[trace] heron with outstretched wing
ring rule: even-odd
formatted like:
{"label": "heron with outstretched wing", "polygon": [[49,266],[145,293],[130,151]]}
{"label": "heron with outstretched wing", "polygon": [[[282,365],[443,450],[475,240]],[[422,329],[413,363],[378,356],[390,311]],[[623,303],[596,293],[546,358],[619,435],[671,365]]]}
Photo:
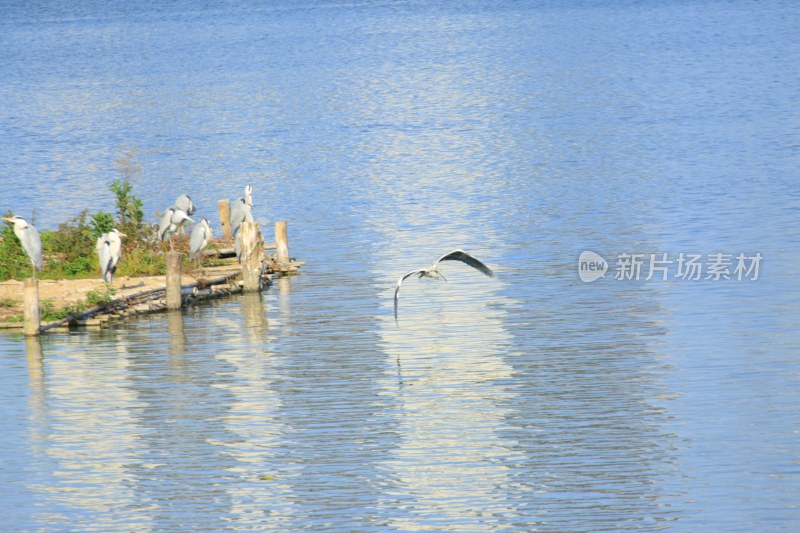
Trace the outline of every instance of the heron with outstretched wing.
{"label": "heron with outstretched wing", "polygon": [[186,221],[194,222],[185,211],[172,205],[171,207],[166,210],[160,219],[158,227],[158,238],[162,241],[169,239],[171,249],[174,249],[171,237],[178,232],[179,227]]}
{"label": "heron with outstretched wing", "polygon": [[402,283],[408,278],[416,275],[420,279],[425,277],[447,281],[447,279],[438,270],[439,263],[443,261],[459,261],[474,268],[489,277],[494,277],[494,272],[482,262],[473,256],[462,250],[458,249],[444,255],[439,258],[428,268],[414,270],[406,274],[399,279],[397,283],[394,295],[394,313],[396,322],[398,315],[398,303],[399,293]]}

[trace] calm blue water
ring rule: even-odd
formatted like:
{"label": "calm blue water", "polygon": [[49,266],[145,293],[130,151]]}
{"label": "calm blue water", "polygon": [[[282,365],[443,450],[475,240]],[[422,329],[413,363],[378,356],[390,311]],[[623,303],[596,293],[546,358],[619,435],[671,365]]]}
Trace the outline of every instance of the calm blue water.
{"label": "calm blue water", "polygon": [[[134,149],[140,170],[130,178],[151,219],[185,191],[217,228],[216,200],[239,197],[247,183],[254,187],[254,215],[267,231],[277,219],[289,221],[290,254],[308,262],[299,276],[280,280],[266,292],[132,321],[106,331],[48,335],[39,341],[0,335],[0,523],[2,531],[654,531],[774,531],[800,528],[800,301],[796,274],[800,253],[800,81],[800,7],[791,1],[490,2],[364,1],[342,2],[28,2],[9,0],[0,5],[0,209],[35,217],[39,228],[52,228],[84,209],[114,211],[109,184],[120,175],[116,161]],[[457,263],[441,266],[449,282],[409,279],[403,286],[398,325],[392,315],[396,278],[457,247],[470,251],[497,271],[493,280]],[[730,279],[679,279],[678,256],[698,253],[705,269],[720,252]],[[581,282],[577,259],[584,250],[600,254],[609,270],[601,280]],[[645,254],[640,279],[617,279],[623,254]],[[757,270],[736,280],[737,255],[762,258]],[[649,275],[650,253],[666,259],[667,279]]]}

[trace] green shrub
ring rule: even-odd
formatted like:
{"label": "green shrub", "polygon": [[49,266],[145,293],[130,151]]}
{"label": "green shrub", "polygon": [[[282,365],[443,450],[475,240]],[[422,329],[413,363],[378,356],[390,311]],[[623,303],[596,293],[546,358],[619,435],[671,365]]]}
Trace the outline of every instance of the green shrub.
{"label": "green shrub", "polygon": [[91,306],[101,305],[113,301],[116,290],[113,286],[106,284],[104,289],[92,290],[88,291],[86,295],[86,301]]}
{"label": "green shrub", "polygon": [[116,161],[117,167],[121,177],[111,183],[111,189],[115,197],[117,213],[117,228],[128,236],[125,242],[127,248],[133,248],[141,241],[147,237],[146,232],[147,226],[144,220],[143,202],[140,198],[132,194],[131,180],[135,178],[141,171],[141,167],[136,158],[137,149],[130,150]]}
{"label": "green shrub", "polygon": [[47,299],[39,301],[40,319],[43,322],[51,322],[63,319],[70,315],[70,312],[66,309],[56,309],[52,299]]}
{"label": "green shrub", "polygon": [[115,223],[113,215],[103,212],[99,212],[91,215],[92,219],[90,223],[91,231],[92,236],[96,239],[102,235],[114,229]]}
{"label": "green shrub", "polygon": [[[100,235],[116,228],[127,236],[122,239],[122,258],[115,274],[123,276],[152,276],[166,274],[166,253],[170,248],[169,243],[156,240],[149,225],[145,223],[142,200],[133,194],[132,180],[142,170],[136,159],[136,149],[128,151],[116,161],[120,177],[111,183],[110,188],[114,195],[117,218],[106,212],[89,213],[85,210],[75,217],[59,225],[57,229],[40,231],[43,250],[43,270],[39,275],[42,279],[83,278],[99,277],[99,265],[95,247],[97,239]],[[4,223],[0,229],[0,281],[30,277],[32,270],[31,264],[14,232],[12,223]],[[182,235],[174,237],[174,248],[188,254],[188,236]],[[5,216],[14,216],[10,210]]]}
{"label": "green shrub", "polygon": [[158,250],[142,244],[141,245],[125,251],[123,256],[118,266],[117,275],[122,276],[149,276],[164,275],[166,272],[166,256]]}
{"label": "green shrub", "polygon": [[92,228],[88,222],[88,214],[86,209],[76,217],[59,225],[56,231],[45,230],[40,232],[42,240],[43,254],[47,259],[41,277],[47,279],[74,278],[83,278],[96,271],[97,265],[95,246],[96,239],[93,235]]}

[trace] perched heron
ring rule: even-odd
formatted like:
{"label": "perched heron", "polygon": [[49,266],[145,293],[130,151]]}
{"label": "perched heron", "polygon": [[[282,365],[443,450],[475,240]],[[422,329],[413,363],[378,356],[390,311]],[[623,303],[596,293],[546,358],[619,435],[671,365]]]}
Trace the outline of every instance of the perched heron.
{"label": "perched heron", "polygon": [[203,218],[193,226],[191,231],[189,244],[190,248],[190,260],[198,257],[208,244],[213,237],[213,232],[210,223],[207,218]]}
{"label": "perched heron", "polygon": [[253,222],[254,220],[252,213],[252,194],[253,188],[249,185],[244,188],[245,193],[244,197],[233,201],[230,212],[231,234],[235,237],[242,222]]}
{"label": "perched heron", "polygon": [[236,232],[234,239],[234,251],[238,262],[241,264],[242,255],[242,251],[241,236]]}
{"label": "perched heron", "polygon": [[190,216],[195,213],[196,209],[190,197],[185,194],[181,194],[176,200],[172,206],[175,207],[186,212]]}
{"label": "perched heron", "polygon": [[460,261],[478,270],[490,278],[494,276],[494,272],[478,259],[460,249],[458,249],[444,255],[439,258],[428,268],[415,270],[408,273],[403,276],[398,280],[394,296],[394,313],[396,321],[397,315],[399,291],[403,281],[410,277],[415,275],[420,279],[425,277],[447,281],[447,280],[438,270],[439,263],[443,261]]}
{"label": "perched heron", "polygon": [[17,216],[7,217],[2,219],[14,224],[14,232],[20,241],[25,252],[29,258],[33,266],[33,276],[35,279],[37,270],[41,271],[42,267],[42,247],[40,235],[34,225],[26,221],[23,217]]}
{"label": "perched heron", "polygon": [[103,281],[107,283],[113,282],[113,277],[121,256],[121,237],[128,236],[114,228],[110,232],[102,234],[97,240],[96,247]]}
{"label": "perched heron", "polygon": [[[187,221],[194,222],[185,211],[174,206],[172,206],[166,210],[159,221],[158,230],[158,238],[162,241],[166,240],[176,233],[183,222]],[[170,248],[173,249],[173,244],[170,238]]]}

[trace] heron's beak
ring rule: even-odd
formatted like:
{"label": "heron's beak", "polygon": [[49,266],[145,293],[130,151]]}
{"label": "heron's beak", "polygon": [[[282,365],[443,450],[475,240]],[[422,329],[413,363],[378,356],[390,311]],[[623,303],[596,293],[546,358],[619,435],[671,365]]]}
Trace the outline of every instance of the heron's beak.
{"label": "heron's beak", "polygon": [[122,237],[127,237],[128,235],[124,233],[120,232],[118,232],[118,235]]}
{"label": "heron's beak", "polygon": [[9,217],[3,217],[3,220],[9,222],[13,222],[13,219]]}

